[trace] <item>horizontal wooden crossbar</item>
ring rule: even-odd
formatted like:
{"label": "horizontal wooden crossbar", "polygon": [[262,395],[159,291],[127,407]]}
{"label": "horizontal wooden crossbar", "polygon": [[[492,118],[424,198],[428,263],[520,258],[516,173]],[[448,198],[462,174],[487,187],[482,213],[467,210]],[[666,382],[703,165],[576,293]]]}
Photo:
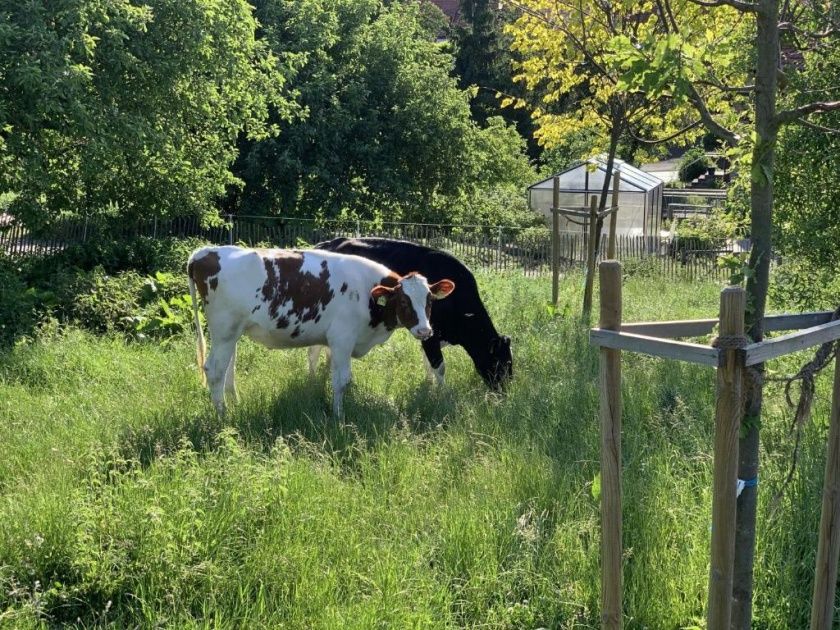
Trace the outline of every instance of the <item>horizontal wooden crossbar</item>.
{"label": "horizontal wooden crossbar", "polygon": [[[673,340],[672,337],[686,337],[699,336],[711,333],[718,319],[705,319],[623,324],[621,332],[594,328],[590,332],[590,343],[594,346],[633,351],[660,357],[685,361],[715,367],[721,366],[723,353],[716,348],[704,345]],[[787,330],[803,326],[809,327],[780,337],[749,345],[741,351],[745,366],[752,366],[781,356],[840,339],[840,320],[831,321],[832,311],[799,314],[767,316],[764,321],[764,331]]]}
{"label": "horizontal wooden crossbar", "polygon": [[[561,208],[557,208],[557,213],[565,216],[569,216],[577,218],[582,218],[586,219],[590,217],[591,211],[586,209],[577,210]],[[603,218],[611,214],[619,209],[618,206],[613,206],[605,209],[603,212],[597,213],[598,218]]]}
{"label": "horizontal wooden crossbar", "polygon": [[601,219],[606,217],[610,215],[615,212],[617,212],[618,208],[616,205],[612,207],[607,208],[603,211],[598,213],[598,218]]}
{"label": "horizontal wooden crossbar", "polygon": [[744,349],[746,366],[755,365],[781,356],[840,339],[840,320],[827,323],[801,330],[776,338],[749,345]]}
{"label": "horizontal wooden crossbar", "polygon": [[633,351],[660,357],[685,361],[718,368],[720,357],[718,349],[699,344],[683,342],[631,333],[606,330],[594,327],[590,332],[590,342],[593,346]]}
{"label": "horizontal wooden crossbar", "polygon": [[[712,319],[682,320],[632,323],[622,324],[622,332],[665,338],[694,337],[710,334],[718,322],[717,318]],[[789,315],[776,315],[766,316],[764,320],[764,328],[765,332],[773,331],[794,330],[813,327],[829,322],[832,314],[831,310]]]}

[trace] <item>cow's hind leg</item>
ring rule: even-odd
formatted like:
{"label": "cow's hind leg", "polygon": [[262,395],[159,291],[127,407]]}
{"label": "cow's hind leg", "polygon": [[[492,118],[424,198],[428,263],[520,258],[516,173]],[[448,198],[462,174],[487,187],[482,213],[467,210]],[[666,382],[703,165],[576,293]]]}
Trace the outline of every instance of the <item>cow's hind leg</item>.
{"label": "cow's hind leg", "polygon": [[222,337],[216,335],[213,340],[213,344],[205,365],[205,370],[213,404],[221,415],[225,415],[225,398],[224,394],[226,375],[234,353],[238,336]]}
{"label": "cow's hind leg", "polygon": [[236,345],[234,343],[233,351],[225,374],[224,387],[225,396],[234,403],[237,403],[239,399],[236,387],[235,380]]}
{"label": "cow's hind leg", "polygon": [[315,377],[317,373],[319,359],[321,351],[325,351],[326,360],[330,361],[331,354],[328,346],[310,346],[308,350],[308,356],[309,372],[311,377]]}
{"label": "cow's hind leg", "polygon": [[343,395],[352,378],[351,369],[351,352],[349,349],[330,347],[330,359],[333,393],[333,415],[338,420],[343,419]]}
{"label": "cow's hind leg", "polygon": [[422,342],[422,346],[424,351],[424,361],[429,378],[439,385],[444,385],[445,369],[445,365],[443,355],[441,349],[441,342],[433,337]]}
{"label": "cow's hind leg", "polygon": [[314,378],[317,372],[318,362],[322,348],[322,346],[314,345],[316,346],[310,346],[308,350],[308,360],[309,370],[310,376]]}

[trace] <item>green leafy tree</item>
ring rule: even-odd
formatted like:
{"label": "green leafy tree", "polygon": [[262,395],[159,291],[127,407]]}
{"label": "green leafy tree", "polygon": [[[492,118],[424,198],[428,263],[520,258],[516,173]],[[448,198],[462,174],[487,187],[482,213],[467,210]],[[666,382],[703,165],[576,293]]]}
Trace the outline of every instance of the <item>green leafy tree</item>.
{"label": "green leafy tree", "polygon": [[212,215],[227,186],[236,183],[228,168],[236,154],[236,137],[243,131],[257,137],[267,135],[267,107],[272,103],[283,118],[291,114],[289,105],[282,95],[283,78],[275,59],[256,38],[257,23],[246,0],[150,0],[140,5],[124,0],[68,0],[58,3],[0,1],[0,189],[19,193],[9,210],[32,226],[46,223],[62,215],[113,215],[124,219],[154,215]]}
{"label": "green leafy tree", "polygon": [[[571,147],[581,138],[591,135],[597,142],[583,155],[571,157],[584,158],[605,150],[607,154],[606,171],[611,173],[621,139],[655,144],[680,135],[699,133],[699,121],[688,122],[689,111],[684,102],[675,102],[664,92],[654,93],[652,86],[642,89],[628,89],[624,70],[616,60],[616,41],[655,40],[663,35],[662,29],[646,16],[645,10],[636,3],[590,1],[584,2],[568,2],[564,0],[517,0],[511,3],[522,13],[508,29],[513,38],[513,49],[518,56],[518,78],[529,91],[526,99],[509,98],[504,101],[517,107],[529,107],[537,127],[536,134],[541,144],[549,148],[564,144]],[[583,304],[584,320],[590,316],[593,273],[587,273]],[[611,177],[605,177],[600,197],[599,212],[605,211]],[[656,138],[641,138],[655,128]],[[599,219],[595,230],[600,234],[603,221]],[[652,75],[646,75],[643,80],[651,83]]]}
{"label": "green leafy tree", "polygon": [[[452,58],[434,40],[416,3],[392,3],[384,8],[377,0],[261,0],[255,7],[268,43],[294,70],[287,87],[294,92],[304,114],[294,121],[279,121],[280,136],[246,144],[234,171],[247,183],[243,192],[228,199],[231,210],[261,215],[379,218],[419,221],[450,221],[457,206],[483,178],[475,163],[499,163],[510,158],[529,169],[518,144],[486,142],[488,136],[508,134],[496,124],[483,133],[470,118],[469,93],[459,89],[451,74]],[[515,154],[486,157],[483,151],[515,150]]]}
{"label": "green leafy tree", "polygon": [[[794,3],[771,0],[691,0],[687,3],[663,0],[650,13],[668,33],[666,50],[659,56],[656,42],[631,42],[622,46],[628,87],[639,90],[650,88],[649,75],[658,77],[651,88],[692,104],[704,126],[740,154],[750,178],[749,213],[752,244],[747,281],[747,329],[754,342],[762,340],[773,250],[775,157],[780,131],[790,124],[815,125],[812,116],[840,110],[840,101],[832,99],[832,90],[811,84],[802,59],[821,60],[837,48],[840,21],[836,5],[821,1]],[[752,620],[752,569],[755,540],[756,491],[748,488],[739,501],[732,624],[736,628],[750,628]],[[744,423],[745,434],[739,447],[739,478],[754,478],[758,472],[759,432],[762,403],[762,388],[749,371]],[[702,39],[701,30],[710,23],[730,27],[712,29]],[[757,366],[759,375],[764,366]]]}
{"label": "green leafy tree", "polygon": [[[823,270],[834,275],[840,266],[840,179],[840,112],[827,113],[817,124],[800,124],[788,126],[780,134],[775,170],[776,212],[774,224],[776,241],[783,259],[801,262],[816,270]],[[808,84],[795,91],[802,93],[840,94],[836,79],[840,72],[840,45],[822,54],[805,53],[801,61],[800,70],[788,78],[795,83],[802,81]]]}

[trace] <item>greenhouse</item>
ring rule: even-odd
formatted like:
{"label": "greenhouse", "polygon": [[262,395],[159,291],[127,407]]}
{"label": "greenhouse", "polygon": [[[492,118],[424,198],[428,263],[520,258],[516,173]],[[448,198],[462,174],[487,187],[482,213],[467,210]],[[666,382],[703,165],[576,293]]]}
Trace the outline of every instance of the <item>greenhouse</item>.
{"label": "greenhouse", "polygon": [[[619,207],[617,214],[617,234],[629,236],[657,236],[660,229],[664,183],[652,174],[644,172],[621,160],[615,159],[615,167],[620,172]],[[553,177],[559,177],[560,197],[559,207],[568,210],[588,211],[592,196],[598,198],[602,191],[606,170],[607,157],[603,154],[580,163],[528,187],[529,205],[533,211],[543,214],[551,225],[553,189]],[[560,232],[587,232],[588,220],[584,217],[560,215]],[[612,180],[607,194],[612,194]]]}

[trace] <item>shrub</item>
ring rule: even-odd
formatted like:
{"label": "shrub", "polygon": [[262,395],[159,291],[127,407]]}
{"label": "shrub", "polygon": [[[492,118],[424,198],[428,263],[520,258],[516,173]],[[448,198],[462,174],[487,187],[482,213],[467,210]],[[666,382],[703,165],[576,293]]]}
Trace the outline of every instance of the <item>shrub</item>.
{"label": "shrub", "polygon": [[683,182],[690,182],[694,179],[705,173],[711,165],[710,161],[706,156],[702,147],[694,147],[686,152],[682,157],[679,166],[679,179]]}
{"label": "shrub", "polygon": [[109,332],[117,330],[133,330],[134,326],[133,318],[140,309],[146,279],[133,271],[127,271],[115,276],[109,275],[99,266],[90,275],[90,289],[77,295],[71,318],[80,326],[98,332]]}
{"label": "shrub", "polygon": [[19,337],[29,333],[36,325],[38,318],[37,310],[38,296],[36,289],[28,288],[21,274],[21,269],[11,260],[0,253],[0,345],[7,345]]}

